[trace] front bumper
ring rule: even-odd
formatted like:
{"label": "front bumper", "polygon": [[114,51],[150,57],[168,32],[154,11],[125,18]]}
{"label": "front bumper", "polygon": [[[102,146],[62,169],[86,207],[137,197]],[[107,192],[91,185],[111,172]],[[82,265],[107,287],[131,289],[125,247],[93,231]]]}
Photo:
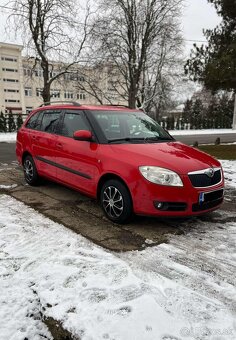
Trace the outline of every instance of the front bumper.
{"label": "front bumper", "polygon": [[162,186],[154,184],[145,180],[140,180],[138,183],[134,184],[131,192],[133,199],[134,212],[141,215],[160,216],[169,216],[167,217],[176,216],[189,216],[202,214],[216,209],[223,203],[224,189],[224,181],[214,186],[202,188],[197,188],[193,187],[187,175],[181,177],[185,186],[181,187],[176,187]]}

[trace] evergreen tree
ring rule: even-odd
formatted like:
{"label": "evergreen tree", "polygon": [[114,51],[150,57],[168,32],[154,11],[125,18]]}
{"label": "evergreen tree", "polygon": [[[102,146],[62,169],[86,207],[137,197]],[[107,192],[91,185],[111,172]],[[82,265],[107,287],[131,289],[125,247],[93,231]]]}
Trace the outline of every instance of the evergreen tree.
{"label": "evergreen tree", "polygon": [[216,97],[212,97],[211,101],[207,108],[206,113],[207,117],[210,119],[214,119],[218,116],[219,112],[218,103],[216,99]]}
{"label": "evergreen tree", "polygon": [[182,114],[182,122],[185,123],[189,123],[191,115],[192,115],[192,106],[193,104],[192,100],[187,99],[187,101],[185,103],[184,108]]}
{"label": "evergreen tree", "polygon": [[11,110],[8,116],[8,132],[14,132],[16,130],[16,126],[14,118],[12,113]]}
{"label": "evergreen tree", "polygon": [[175,126],[175,120],[173,114],[170,118],[170,129],[173,130]]}
{"label": "evergreen tree", "polygon": [[175,128],[177,130],[181,129],[180,128],[180,120],[178,117]]}
{"label": "evergreen tree", "polygon": [[214,5],[218,14],[222,17],[222,22],[212,30],[204,30],[204,34],[209,45],[203,45],[200,47],[195,44],[191,54],[191,58],[187,62],[185,66],[185,73],[189,75],[192,80],[204,83],[205,87],[215,92],[221,90],[234,91],[236,99],[236,0],[207,0]]}
{"label": "evergreen tree", "polygon": [[6,118],[1,110],[0,117],[0,132],[6,132],[7,130]]}
{"label": "evergreen tree", "polygon": [[200,99],[196,99],[196,100],[193,105],[192,108],[191,116],[194,118],[201,117],[199,116],[204,116],[204,112],[205,110],[201,100]]}
{"label": "evergreen tree", "polygon": [[17,125],[16,123],[17,127],[17,130],[19,130],[23,123],[22,114],[18,114],[17,119]]}
{"label": "evergreen tree", "polygon": [[234,108],[234,104],[232,98],[228,98],[230,97],[225,93],[220,97],[218,106],[219,108],[219,115],[227,119],[228,117],[232,122]]}

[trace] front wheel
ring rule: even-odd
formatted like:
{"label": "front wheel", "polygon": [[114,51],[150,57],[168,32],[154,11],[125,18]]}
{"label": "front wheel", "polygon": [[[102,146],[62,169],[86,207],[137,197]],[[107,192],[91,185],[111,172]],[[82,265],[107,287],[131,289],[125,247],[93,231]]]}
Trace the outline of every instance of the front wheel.
{"label": "front wheel", "polygon": [[118,180],[107,180],[102,187],[100,195],[100,199],[101,205],[105,215],[109,219],[113,222],[122,224],[128,222],[132,214],[132,202],[130,194],[128,190],[124,184]]}
{"label": "front wheel", "polygon": [[39,182],[39,177],[35,163],[32,157],[32,156],[29,155],[25,157],[23,162],[24,176],[27,183],[32,186],[36,186]]}

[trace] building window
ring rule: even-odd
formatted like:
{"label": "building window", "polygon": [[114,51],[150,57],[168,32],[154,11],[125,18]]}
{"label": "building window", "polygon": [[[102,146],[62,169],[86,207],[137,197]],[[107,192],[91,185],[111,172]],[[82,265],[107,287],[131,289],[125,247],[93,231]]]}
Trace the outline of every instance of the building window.
{"label": "building window", "polygon": [[32,96],[32,88],[28,87],[26,87],[25,90],[25,96]]}
{"label": "building window", "polygon": [[31,77],[32,74],[31,69],[27,68],[24,68],[23,71],[25,76]]}
{"label": "building window", "polygon": [[17,58],[7,57],[1,57],[1,60],[5,61],[16,62],[17,62]]}
{"label": "building window", "polygon": [[64,75],[64,79],[67,81],[70,80],[71,75],[69,73],[65,73]]}
{"label": "building window", "polygon": [[29,114],[33,109],[33,107],[26,107],[26,113]]}
{"label": "building window", "polygon": [[42,92],[44,90],[40,88],[36,88],[36,95],[37,97],[41,97],[42,96]]}
{"label": "building window", "polygon": [[56,76],[60,73],[58,71],[53,71],[49,72],[50,79],[51,78]]}
{"label": "building window", "polygon": [[17,83],[20,81],[16,79],[9,79],[3,78],[3,81],[6,82],[12,82]]}
{"label": "building window", "polygon": [[18,103],[21,101],[19,100],[9,99],[5,99],[5,102],[12,103]]}
{"label": "building window", "polygon": [[86,97],[85,93],[78,93],[77,95],[77,99],[84,100],[86,99]]}
{"label": "building window", "polygon": [[35,69],[34,72],[36,77],[43,77],[43,70],[41,69]]}
{"label": "building window", "polygon": [[79,76],[78,79],[78,81],[82,82],[86,81],[85,80],[84,76]]}
{"label": "building window", "polygon": [[60,90],[51,90],[50,93],[51,97],[54,98],[60,98]]}
{"label": "building window", "polygon": [[3,68],[2,67],[2,71],[9,72],[18,72],[18,70],[17,69]]}
{"label": "building window", "polygon": [[15,93],[19,93],[19,90],[11,89],[4,89],[4,92]]}
{"label": "building window", "polygon": [[74,96],[73,92],[69,91],[65,91],[64,94],[64,98],[67,99],[73,99],[74,97]]}

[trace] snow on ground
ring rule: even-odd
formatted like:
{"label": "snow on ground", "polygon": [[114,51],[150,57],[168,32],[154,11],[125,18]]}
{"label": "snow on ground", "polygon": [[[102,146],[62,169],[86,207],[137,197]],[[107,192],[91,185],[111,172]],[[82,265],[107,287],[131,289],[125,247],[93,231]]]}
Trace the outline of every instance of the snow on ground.
{"label": "snow on ground", "polygon": [[17,187],[17,184],[7,185],[1,185],[0,183],[0,189],[12,189]]}
{"label": "snow on ground", "polygon": [[169,133],[174,136],[177,135],[195,135],[219,134],[236,134],[236,130],[228,129],[204,129],[200,130],[169,130]]}
{"label": "snow on ground", "polygon": [[0,131],[0,142],[15,142],[16,140],[16,132],[8,133],[1,133]]}
{"label": "snow on ground", "polygon": [[150,248],[140,252],[136,251],[117,255],[98,247],[81,236],[50,220],[18,201],[6,195],[0,195],[0,339],[35,340],[48,338],[52,339],[40,316],[41,311],[46,315],[62,321],[64,327],[83,340],[128,340],[182,340],[186,339],[213,340],[232,340],[236,338],[236,323],[232,317],[236,312],[236,292],[234,287],[235,263],[236,222],[223,223],[193,222],[185,235],[173,236],[170,243]]}
{"label": "snow on ground", "polygon": [[226,188],[227,186],[236,188],[236,161],[234,160],[220,160],[221,163],[223,167],[224,171],[224,175],[226,183]]}

